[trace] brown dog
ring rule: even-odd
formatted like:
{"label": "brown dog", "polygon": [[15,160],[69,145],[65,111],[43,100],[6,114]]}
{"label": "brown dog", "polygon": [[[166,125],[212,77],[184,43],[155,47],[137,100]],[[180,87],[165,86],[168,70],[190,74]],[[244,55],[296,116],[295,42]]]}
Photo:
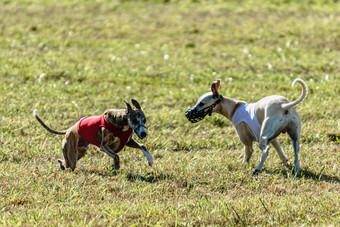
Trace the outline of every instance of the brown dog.
{"label": "brown dog", "polygon": [[76,167],[77,161],[83,157],[91,144],[95,145],[111,157],[114,161],[114,169],[120,169],[120,161],[117,153],[126,145],[133,148],[137,148],[141,149],[149,164],[151,167],[153,164],[153,158],[144,145],[138,143],[132,139],[132,131],[134,131],[140,139],[144,139],[147,135],[145,124],[146,120],[144,113],[140,105],[136,100],[132,99],[131,101],[135,108],[132,108],[128,102],[124,101],[126,104],[126,109],[110,109],[106,111],[102,115],[82,118],[74,125],[68,129],[63,131],[57,131],[49,128],[37,115],[37,111],[35,109],[33,115],[44,128],[51,133],[65,135],[62,144],[63,155],[65,160],[58,160],[61,169],[69,168],[73,171]]}

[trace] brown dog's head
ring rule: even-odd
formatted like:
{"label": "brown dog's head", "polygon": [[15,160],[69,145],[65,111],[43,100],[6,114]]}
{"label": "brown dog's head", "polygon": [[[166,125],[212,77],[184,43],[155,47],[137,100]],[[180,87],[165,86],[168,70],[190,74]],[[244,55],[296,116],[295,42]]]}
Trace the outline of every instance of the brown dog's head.
{"label": "brown dog's head", "polygon": [[203,119],[207,115],[211,116],[212,112],[214,112],[215,108],[215,106],[219,104],[223,98],[223,96],[218,93],[218,89],[220,85],[220,80],[216,80],[218,81],[213,82],[211,86],[211,92],[206,93],[199,98],[195,106],[194,106],[186,111],[185,115],[190,122],[195,123]]}
{"label": "brown dog's head", "polygon": [[142,109],[140,105],[135,99],[131,99],[132,105],[136,108],[132,108],[130,104],[128,102],[124,101],[126,104],[127,109],[128,123],[129,125],[137,135],[140,139],[144,139],[147,135],[146,126],[145,127],[146,119],[146,118]]}

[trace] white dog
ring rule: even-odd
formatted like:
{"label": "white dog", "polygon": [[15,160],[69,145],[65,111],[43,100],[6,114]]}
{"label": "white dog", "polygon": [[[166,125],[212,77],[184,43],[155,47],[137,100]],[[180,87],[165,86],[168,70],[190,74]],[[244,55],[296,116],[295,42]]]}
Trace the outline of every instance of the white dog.
{"label": "white dog", "polygon": [[264,163],[269,153],[269,149],[268,144],[271,143],[277,152],[283,163],[287,166],[289,165],[287,158],[280,146],[276,138],[281,133],[288,133],[292,141],[295,156],[294,167],[294,172],[296,176],[300,176],[300,165],[298,156],[299,150],[299,143],[301,124],[300,118],[294,106],[301,102],[307,95],[308,89],[304,81],[300,79],[295,79],[292,84],[293,87],[298,81],[302,86],[302,93],[300,97],[293,102],[289,102],[285,97],[276,95],[266,97],[255,103],[249,103],[224,97],[218,93],[220,84],[220,80],[213,82],[211,86],[211,91],[201,96],[194,107],[190,108],[185,114],[189,121],[195,123],[201,120],[208,114],[210,115],[215,112],[223,115],[233,122],[239,138],[244,145],[244,162],[249,162],[253,149],[252,145],[254,141],[259,142],[259,148],[263,151],[260,162],[256,167],[253,174],[261,172]]}

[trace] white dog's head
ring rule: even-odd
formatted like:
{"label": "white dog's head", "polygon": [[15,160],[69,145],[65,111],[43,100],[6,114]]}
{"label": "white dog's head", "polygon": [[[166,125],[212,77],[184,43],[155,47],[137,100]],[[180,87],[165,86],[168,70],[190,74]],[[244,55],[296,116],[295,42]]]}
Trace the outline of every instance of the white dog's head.
{"label": "white dog's head", "polygon": [[203,119],[207,115],[211,116],[212,112],[214,112],[216,106],[220,103],[223,98],[223,96],[218,93],[218,91],[220,84],[220,80],[216,80],[218,81],[213,82],[211,86],[211,92],[206,93],[201,96],[198,100],[195,106],[194,106],[186,111],[185,115],[190,122],[195,123]]}

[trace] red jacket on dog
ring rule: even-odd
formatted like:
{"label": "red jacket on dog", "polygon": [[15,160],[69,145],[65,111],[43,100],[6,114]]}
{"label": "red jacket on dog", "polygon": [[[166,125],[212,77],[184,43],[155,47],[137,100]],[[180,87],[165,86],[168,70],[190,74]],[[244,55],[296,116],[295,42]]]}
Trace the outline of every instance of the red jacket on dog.
{"label": "red jacket on dog", "polygon": [[132,129],[130,128],[126,131],[122,131],[116,128],[105,120],[104,114],[103,114],[99,116],[94,116],[82,118],[79,122],[78,127],[78,132],[79,136],[87,142],[94,145],[98,147],[100,147],[100,141],[98,141],[97,136],[97,130],[101,127],[105,127],[103,128],[107,129],[120,139],[120,143],[118,148],[113,152],[117,153],[122,150],[127,143],[130,138],[132,134]]}

